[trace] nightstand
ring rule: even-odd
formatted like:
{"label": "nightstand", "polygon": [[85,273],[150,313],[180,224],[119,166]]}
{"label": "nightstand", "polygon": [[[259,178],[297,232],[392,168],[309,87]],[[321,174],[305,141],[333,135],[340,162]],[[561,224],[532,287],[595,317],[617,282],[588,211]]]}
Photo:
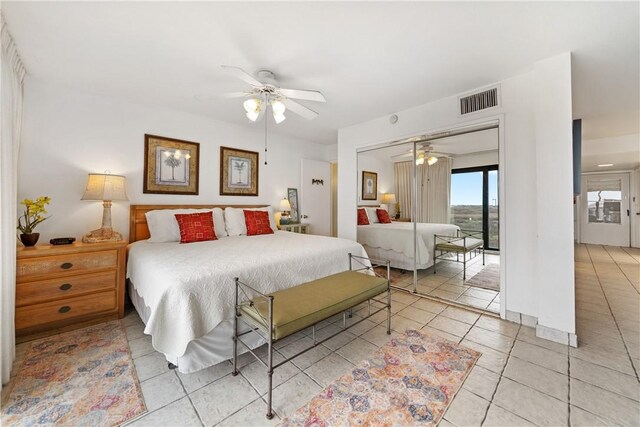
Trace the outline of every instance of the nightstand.
{"label": "nightstand", "polygon": [[309,224],[305,223],[300,223],[298,224],[281,224],[280,226],[280,230],[285,231],[293,232],[303,234],[308,234],[308,230]]}
{"label": "nightstand", "polygon": [[16,335],[20,342],[123,317],[124,311],[126,241],[117,243],[77,243],[69,245],[39,245],[29,248],[21,247],[17,248],[16,289]]}

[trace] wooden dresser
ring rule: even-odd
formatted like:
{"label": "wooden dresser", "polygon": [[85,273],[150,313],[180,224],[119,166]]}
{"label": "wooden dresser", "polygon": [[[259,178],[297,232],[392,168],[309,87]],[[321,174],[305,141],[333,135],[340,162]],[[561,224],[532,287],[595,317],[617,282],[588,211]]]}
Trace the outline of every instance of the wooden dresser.
{"label": "wooden dresser", "polygon": [[19,342],[28,340],[123,317],[124,311],[126,241],[117,243],[95,243],[91,244],[79,243],[58,246],[46,245],[39,245],[29,248],[21,247],[17,248],[16,291],[16,335]]}

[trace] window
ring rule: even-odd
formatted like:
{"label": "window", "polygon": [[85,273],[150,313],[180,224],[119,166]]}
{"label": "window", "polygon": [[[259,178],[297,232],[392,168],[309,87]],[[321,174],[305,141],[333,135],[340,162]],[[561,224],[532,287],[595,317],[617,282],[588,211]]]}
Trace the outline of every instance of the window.
{"label": "window", "polygon": [[451,222],[463,230],[482,231],[486,249],[499,249],[499,208],[498,165],[487,166],[452,170],[451,185]]}

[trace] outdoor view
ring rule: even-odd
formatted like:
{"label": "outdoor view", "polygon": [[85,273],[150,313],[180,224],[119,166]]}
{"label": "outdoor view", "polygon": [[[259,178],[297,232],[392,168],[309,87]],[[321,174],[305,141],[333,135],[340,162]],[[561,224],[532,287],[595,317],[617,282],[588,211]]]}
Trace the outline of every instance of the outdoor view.
{"label": "outdoor view", "polygon": [[[474,172],[456,173],[451,175],[451,222],[457,225],[463,230],[483,231],[483,171]],[[495,249],[499,249],[498,178],[498,170],[488,171],[489,177],[489,247]]]}

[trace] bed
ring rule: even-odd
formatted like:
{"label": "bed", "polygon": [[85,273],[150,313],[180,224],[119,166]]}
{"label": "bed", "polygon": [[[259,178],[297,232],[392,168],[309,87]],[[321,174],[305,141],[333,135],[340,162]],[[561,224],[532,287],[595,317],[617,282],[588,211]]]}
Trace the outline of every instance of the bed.
{"label": "bed", "polygon": [[[234,296],[234,278],[237,277],[264,293],[272,292],[349,269],[348,254],[367,256],[363,246],[350,240],[278,231],[273,234],[250,236],[229,236],[212,241],[183,244],[176,242],[152,243],[147,240],[149,236],[145,213],[152,210],[185,208],[186,206],[163,206],[131,205],[130,242],[128,249],[127,276],[129,283],[128,293],[134,306],[145,324],[145,334],[151,335],[154,348],[160,352],[183,373],[194,372],[232,358],[232,327]],[[187,206],[202,209],[227,206],[209,206]],[[256,347],[264,343],[256,339],[249,345]],[[230,206],[234,208],[255,208],[255,206]]]}
{"label": "bed", "polygon": [[[414,224],[410,222],[394,222],[385,224],[374,221],[372,217],[375,213],[375,208],[367,207],[367,214],[370,219],[370,225],[357,225],[357,241],[362,244],[370,258],[390,260],[391,267],[412,271],[414,267]],[[460,229],[455,224],[417,223],[417,231],[418,237],[417,244],[416,269],[425,269],[433,265],[434,235],[456,236]]]}

